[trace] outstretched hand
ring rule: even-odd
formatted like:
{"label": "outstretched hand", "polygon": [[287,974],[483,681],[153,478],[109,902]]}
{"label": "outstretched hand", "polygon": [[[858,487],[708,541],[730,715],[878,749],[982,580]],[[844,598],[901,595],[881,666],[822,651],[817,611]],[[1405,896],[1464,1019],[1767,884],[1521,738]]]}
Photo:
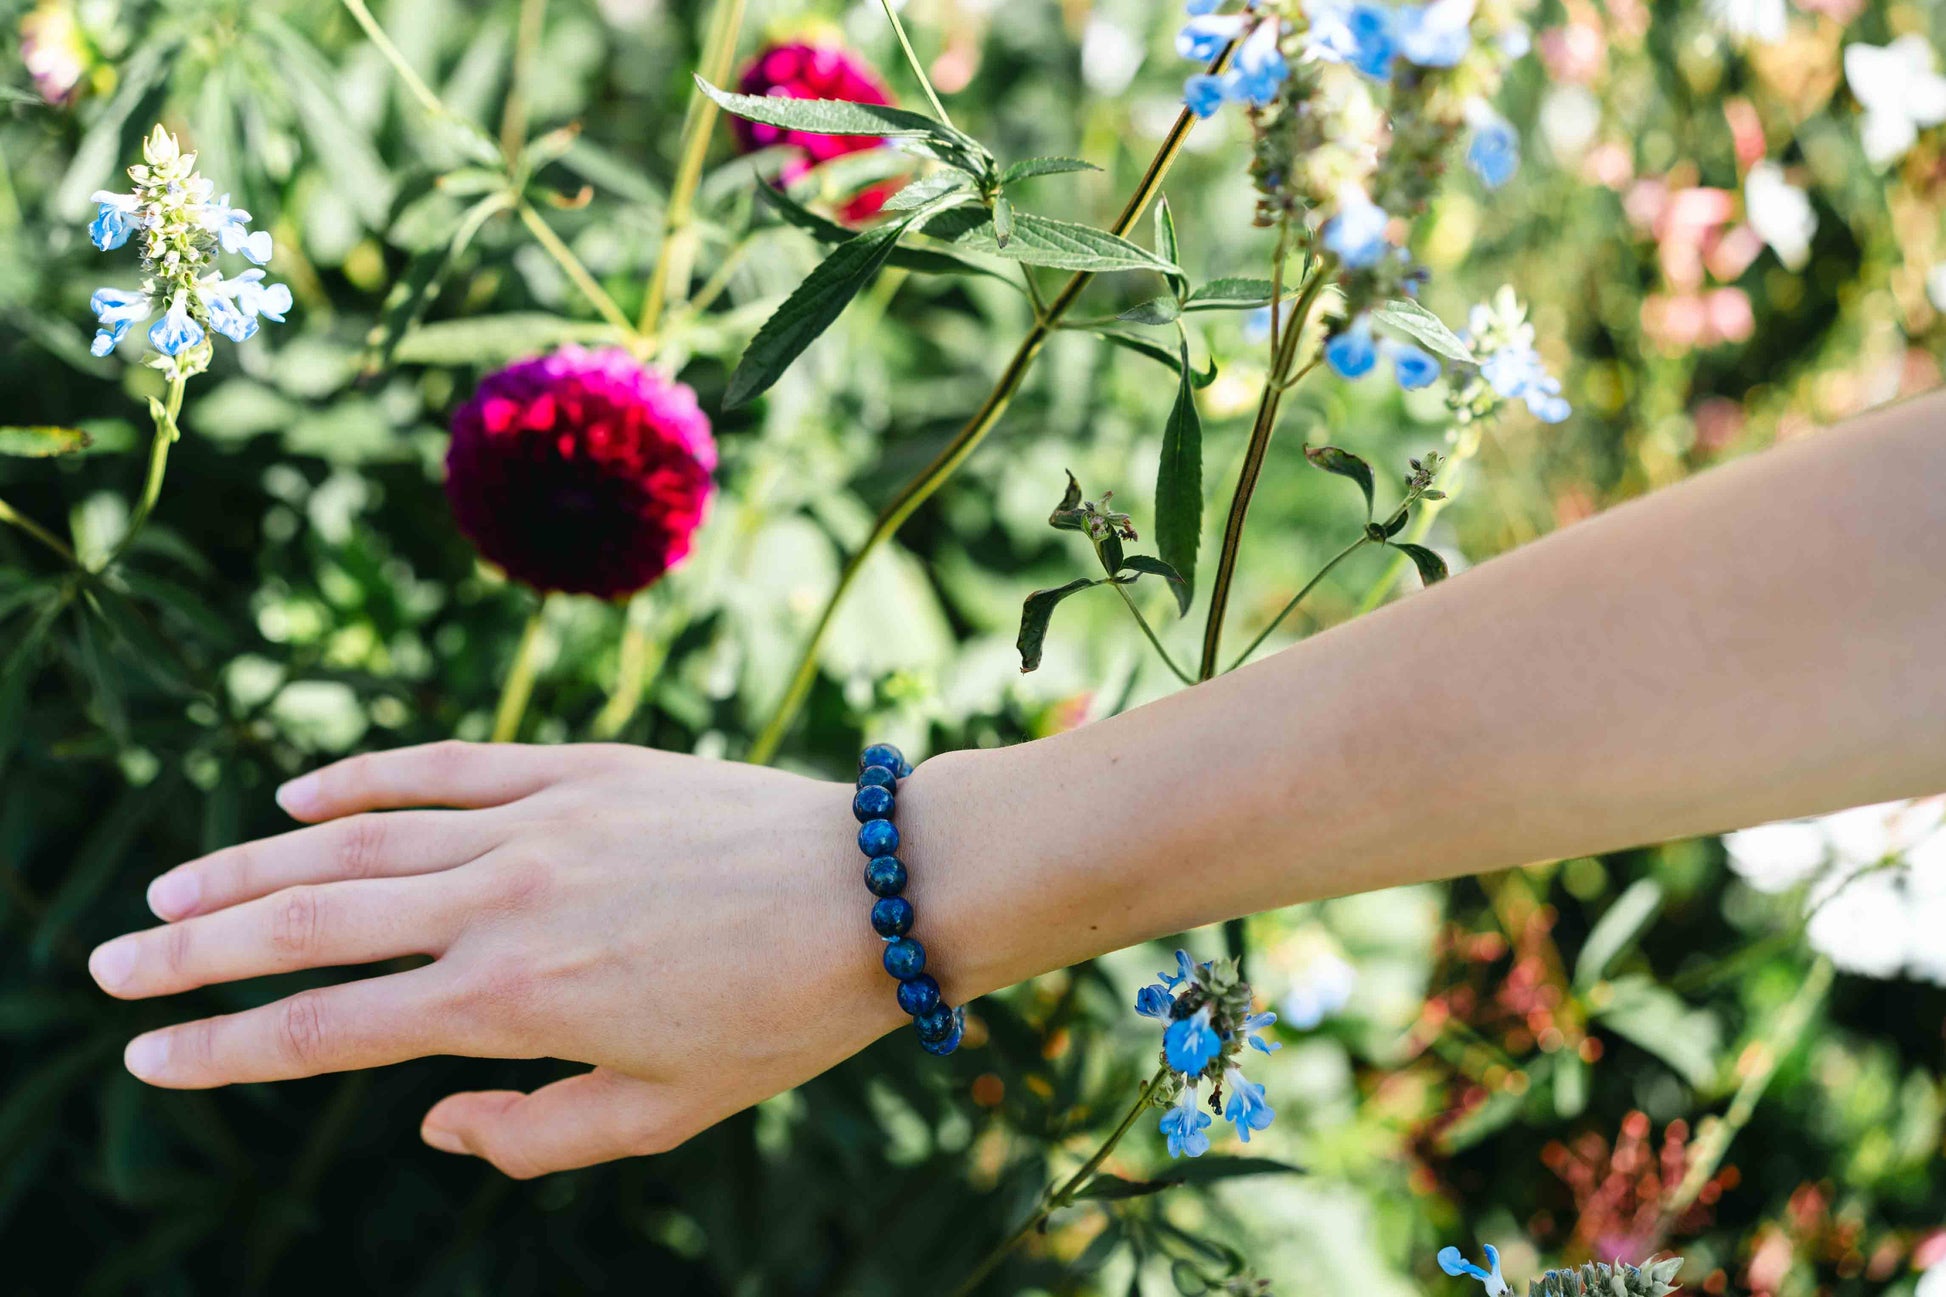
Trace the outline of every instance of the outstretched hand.
{"label": "outstretched hand", "polygon": [[141,999],[259,975],[424,955],[431,963],[295,995],[263,1007],[150,1032],[129,1044],[125,1063],[136,1076],[160,1087],[201,1088],[369,1067],[432,1054],[561,1058],[593,1064],[593,1070],[535,1090],[455,1093],[432,1108],[421,1129],[429,1145],[479,1156],[518,1178],[668,1148],[736,1111],[818,1074],[901,1022],[868,922],[848,787],[764,769],[621,746],[530,747],[449,742],[351,758],[302,777],[279,790],[280,805],[311,827],[221,850],[163,873],[149,888],[150,907],[166,924],[109,941],[92,952],[90,971],[106,992]]}

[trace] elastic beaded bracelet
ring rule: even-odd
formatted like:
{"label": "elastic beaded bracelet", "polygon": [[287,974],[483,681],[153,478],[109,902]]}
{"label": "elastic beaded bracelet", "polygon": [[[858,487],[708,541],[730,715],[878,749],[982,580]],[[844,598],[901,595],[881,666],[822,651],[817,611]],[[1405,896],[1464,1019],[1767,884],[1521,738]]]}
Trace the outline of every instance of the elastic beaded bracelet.
{"label": "elastic beaded bracelet", "polygon": [[908,935],[917,917],[913,905],[902,895],[909,874],[896,853],[900,835],[892,822],[898,783],[913,770],[898,749],[888,744],[872,744],[861,753],[853,811],[861,826],[856,841],[868,860],[864,873],[867,887],[876,898],[869,916],[874,931],[884,940],[883,967],[898,982],[897,1000],[901,1010],[912,1016],[921,1047],[935,1055],[948,1055],[960,1045],[964,1029],[963,1011],[944,1004],[937,981],[925,972],[926,954],[923,944]]}

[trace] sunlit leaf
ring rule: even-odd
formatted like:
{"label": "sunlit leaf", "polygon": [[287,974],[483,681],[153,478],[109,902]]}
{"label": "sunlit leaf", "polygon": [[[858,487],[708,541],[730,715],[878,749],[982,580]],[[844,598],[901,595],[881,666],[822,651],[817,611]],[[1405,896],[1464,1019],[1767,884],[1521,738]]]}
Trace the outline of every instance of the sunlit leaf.
{"label": "sunlit leaf", "polygon": [[1374,504],[1375,483],[1371,467],[1359,457],[1335,446],[1306,446],[1305,455],[1310,462],[1328,472],[1351,479],[1358,484],[1364,496],[1369,520]]}
{"label": "sunlit leaf", "polygon": [[1416,302],[1401,299],[1385,303],[1374,312],[1375,320],[1412,338],[1430,351],[1452,360],[1473,363],[1475,358],[1467,345],[1434,314]]}
{"label": "sunlit leaf", "polygon": [[1021,659],[1021,673],[1036,671],[1042,659],[1044,644],[1053,610],[1063,599],[1099,583],[1096,579],[1079,578],[1062,586],[1033,591],[1024,602],[1017,646]]}

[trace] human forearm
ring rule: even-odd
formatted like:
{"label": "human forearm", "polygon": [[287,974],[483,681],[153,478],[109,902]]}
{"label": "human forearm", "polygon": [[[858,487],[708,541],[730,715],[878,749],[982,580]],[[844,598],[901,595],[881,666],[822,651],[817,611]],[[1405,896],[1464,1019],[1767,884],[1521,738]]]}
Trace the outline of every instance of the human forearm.
{"label": "human forearm", "polygon": [[907,819],[923,826],[935,801],[937,827],[915,829],[916,870],[937,899],[924,907],[963,996],[1153,936],[1300,900],[1609,849],[1946,788],[1946,576],[1938,557],[1946,552],[1946,402],[1936,396],[1725,468],[1565,531],[1256,665],[1115,719],[1021,748],[935,759],[912,788]]}

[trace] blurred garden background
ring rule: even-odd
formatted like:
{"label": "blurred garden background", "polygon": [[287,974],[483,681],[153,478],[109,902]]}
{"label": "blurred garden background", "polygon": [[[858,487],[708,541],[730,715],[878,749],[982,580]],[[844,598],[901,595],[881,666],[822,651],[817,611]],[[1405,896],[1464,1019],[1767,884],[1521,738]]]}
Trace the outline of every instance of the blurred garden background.
{"label": "blurred garden background", "polygon": [[[1033,312],[1009,283],[888,268],[765,397],[725,411],[724,386],[756,327],[821,258],[821,244],[756,197],[763,168],[717,123],[689,212],[670,212],[694,70],[721,11],[696,0],[381,0],[370,14],[450,114],[535,146],[526,198],[485,210],[463,180],[467,148],[338,0],[18,0],[7,5],[0,179],[0,500],[89,562],[114,554],[142,489],[156,371],[90,352],[90,293],[114,276],[86,226],[159,120],[275,242],[289,321],[219,355],[192,391],[154,515],[107,573],[81,576],[19,527],[0,526],[0,1213],[9,1294],[944,1293],[1100,1140],[1154,1064],[1156,1037],[1128,1006],[1173,946],[1125,952],[977,1002],[960,1052],[940,1061],[891,1042],[662,1156],[520,1183],[418,1143],[422,1112],[451,1090],[540,1084],[562,1065],[451,1060],[207,1094],[148,1090],[121,1070],[120,1048],[139,1029],[286,995],[304,976],[145,1004],[112,1002],[85,975],[92,944],[147,922],[147,880],[204,850],[284,828],[270,790],[296,771],[360,749],[487,734],[520,644],[535,646],[525,740],[620,739],[736,760],[778,703],[810,624],[875,513],[977,406]],[[1240,946],[1284,1049],[1254,1067],[1281,1119],[1249,1145],[1173,1164],[1147,1128],[1117,1150],[1102,1194],[1061,1212],[996,1272],[982,1292],[1199,1293],[1253,1275],[1281,1294],[1460,1293],[1433,1253],[1494,1243],[1514,1284],[1561,1262],[1682,1254],[1684,1283],[1709,1294],[1946,1293],[1946,836],[1939,802],[1305,906],[1183,939],[1201,958]],[[1497,105],[1519,129],[1524,165],[1497,191],[1456,172],[1425,216],[1415,249],[1434,272],[1420,299],[1449,321],[1511,282],[1575,413],[1555,426],[1519,412],[1475,433],[1427,541],[1455,571],[1645,491],[1938,383],[1946,348],[1946,84],[1936,76],[1946,5],[1915,0],[1547,0]],[[1074,541],[1046,524],[1069,471],[1145,525],[1174,375],[1149,357],[1078,330],[1055,335],[987,442],[868,565],[834,624],[783,765],[844,778],[864,736],[924,753],[1029,740],[1175,689],[1109,599],[1066,604],[1039,671],[1019,673],[1021,598],[1074,575]],[[693,387],[715,428],[719,492],[689,560],[631,602],[562,595],[540,601],[478,560],[441,492],[450,417],[489,369],[616,329],[575,277],[579,267],[628,321],[641,319],[672,227],[695,268],[656,308],[655,366]],[[1007,159],[1071,154],[1104,169],[1034,180],[1037,211],[1101,225],[1113,218],[1181,108],[1180,10],[1138,0],[911,0],[902,16],[955,121]],[[1304,462],[1303,445],[1329,440],[1392,472],[1426,451],[1453,452],[1442,394],[1324,378],[1294,392],[1262,476],[1232,613],[1260,623],[1359,526],[1352,494]],[[1193,276],[1261,275],[1273,234],[1254,225],[1247,128],[1227,113],[1196,126],[1164,186]],[[1196,316],[1210,542],[1238,469],[1265,356],[1248,314]],[[748,0],[732,69],[779,41],[848,45],[904,106],[924,108],[879,4]],[[1369,553],[1336,569],[1274,644],[1414,589]],[[1076,311],[1109,318],[1157,292],[1153,275],[1099,278]]]}

